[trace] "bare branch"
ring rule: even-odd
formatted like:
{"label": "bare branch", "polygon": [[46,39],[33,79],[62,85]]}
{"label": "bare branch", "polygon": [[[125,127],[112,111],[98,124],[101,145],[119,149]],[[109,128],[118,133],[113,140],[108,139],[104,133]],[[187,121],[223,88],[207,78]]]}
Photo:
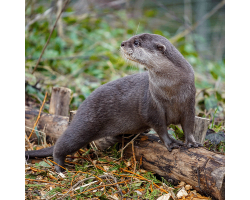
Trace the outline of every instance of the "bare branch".
{"label": "bare branch", "polygon": [[52,30],[51,31],[46,43],[37,62],[35,67],[33,71],[32,70],[32,74],[34,73],[38,65],[45,50],[49,42],[53,32],[60,17],[63,11],[70,0],[66,0],[66,1],[61,11],[56,20]]}

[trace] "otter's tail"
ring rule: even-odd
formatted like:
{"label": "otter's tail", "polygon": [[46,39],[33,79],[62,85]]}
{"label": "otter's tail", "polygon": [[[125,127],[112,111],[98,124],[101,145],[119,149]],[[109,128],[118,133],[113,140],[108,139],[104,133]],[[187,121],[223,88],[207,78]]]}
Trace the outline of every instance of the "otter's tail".
{"label": "otter's tail", "polygon": [[42,157],[52,156],[53,154],[53,152],[54,146],[53,146],[39,150],[27,151],[25,151],[25,157],[28,158],[33,158],[37,157],[44,158]]}

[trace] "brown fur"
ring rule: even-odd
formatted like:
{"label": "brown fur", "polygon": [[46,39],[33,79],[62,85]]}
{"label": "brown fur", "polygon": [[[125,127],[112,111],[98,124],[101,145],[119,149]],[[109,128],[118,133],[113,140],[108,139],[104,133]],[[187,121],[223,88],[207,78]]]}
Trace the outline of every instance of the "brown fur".
{"label": "brown fur", "polygon": [[[90,142],[103,137],[114,136],[127,133],[136,134],[151,128],[155,130],[170,152],[173,148],[178,148],[182,143],[173,139],[168,135],[167,126],[171,124],[181,124],[185,134],[185,144],[189,147],[197,147],[201,144],[196,143],[192,134],[194,130],[195,108],[195,96],[194,73],[192,67],[184,58],[176,48],[165,38],[159,35],[147,34],[140,34],[133,37],[121,44],[121,51],[124,57],[137,63],[144,65],[149,70],[147,72],[131,75],[105,84],[94,91],[80,106],[75,117],[68,128],[58,140],[53,148],[26,152],[26,156],[32,157],[39,156],[47,156],[53,153],[54,161],[63,167],[65,156],[76,151]],[[56,169],[59,173],[62,169],[56,165]]]}

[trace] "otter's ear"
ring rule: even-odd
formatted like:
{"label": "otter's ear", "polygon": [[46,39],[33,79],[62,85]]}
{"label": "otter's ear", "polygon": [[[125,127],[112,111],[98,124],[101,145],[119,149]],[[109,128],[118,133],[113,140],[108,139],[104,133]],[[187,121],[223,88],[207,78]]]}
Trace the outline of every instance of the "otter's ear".
{"label": "otter's ear", "polygon": [[157,49],[162,52],[164,52],[166,50],[166,46],[160,43],[156,43]]}

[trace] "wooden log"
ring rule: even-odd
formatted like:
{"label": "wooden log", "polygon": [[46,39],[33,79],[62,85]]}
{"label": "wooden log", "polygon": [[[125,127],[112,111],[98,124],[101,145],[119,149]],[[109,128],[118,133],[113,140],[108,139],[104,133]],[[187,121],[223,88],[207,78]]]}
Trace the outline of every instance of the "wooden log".
{"label": "wooden log", "polygon": [[[139,160],[142,156],[142,167],[146,169],[154,172],[164,177],[166,180],[175,184],[179,181],[183,181],[193,186],[197,191],[205,193],[217,199],[222,200],[224,199],[225,178],[225,159],[224,155],[216,154],[205,149],[203,147],[199,148],[193,148],[187,149],[183,148],[179,149],[175,149],[171,152],[168,152],[167,148],[162,144],[157,136],[150,134],[145,134],[149,139],[144,141],[140,140],[135,142],[135,151],[136,159]],[[69,122],[69,117],[60,116],[42,113],[37,128],[42,132],[46,124],[46,128],[45,130],[46,134],[55,140],[66,130]],[[39,111],[26,107],[25,110],[25,125],[32,128]],[[121,142],[121,137],[113,138],[107,137],[94,142],[102,147],[101,148],[107,144],[110,146],[119,141]],[[126,148],[124,152],[127,156],[132,156],[131,148]],[[35,133],[32,137],[36,137]],[[29,129],[25,130],[29,132]]]}
{"label": "wooden log", "polygon": [[[49,114],[45,113],[41,113],[41,114],[37,127],[38,131],[44,131],[49,138],[50,138],[52,142],[55,142],[66,129],[68,125],[69,119],[69,117],[54,115]],[[25,127],[26,125],[25,131],[28,135],[28,137],[30,132],[31,132],[30,128],[32,129],[33,126],[35,122],[39,112],[39,110],[34,109],[27,107],[25,107]],[[37,138],[36,134],[34,134],[30,137],[33,138]],[[45,131],[44,129],[45,127]]]}
{"label": "wooden log", "polygon": [[208,127],[210,123],[210,120],[206,118],[202,118],[197,116],[195,118],[195,128],[194,137],[196,141],[202,144],[204,144],[205,139],[207,130],[208,130]]}
{"label": "wooden log", "polygon": [[51,98],[50,102],[49,113],[54,115],[69,116],[69,108],[70,100],[71,90],[67,88],[63,87],[53,87],[52,90]]}
{"label": "wooden log", "polygon": [[[179,181],[183,181],[193,186],[193,188],[202,193],[206,194],[219,200],[225,200],[225,156],[221,154],[217,154],[213,152],[209,151],[202,147],[198,148],[190,148],[188,149],[184,147],[180,149],[174,149],[170,153],[160,140],[158,136],[150,134],[143,134],[142,137],[147,136],[148,140],[140,140],[141,136],[136,141],[134,146],[136,158],[138,162],[142,156],[142,167],[147,170],[153,171],[163,177],[168,181],[176,185]],[[133,154],[131,148],[127,148],[124,152],[126,156],[132,156]]]}
{"label": "wooden log", "polygon": [[[54,143],[62,134],[66,129],[76,113],[76,111],[71,111],[70,113],[70,117],[66,117],[58,115],[54,115],[45,113],[41,113],[41,115],[37,128],[38,131],[42,131],[46,133],[47,142]],[[36,120],[37,114],[38,116],[39,111],[28,107],[25,107],[25,127],[26,125],[25,131],[27,134],[28,137]],[[103,150],[114,145],[116,143],[120,141],[121,141],[121,136],[116,136],[118,137],[107,137],[94,141],[96,146],[99,150]],[[37,139],[37,134],[33,134],[30,139]]]}

